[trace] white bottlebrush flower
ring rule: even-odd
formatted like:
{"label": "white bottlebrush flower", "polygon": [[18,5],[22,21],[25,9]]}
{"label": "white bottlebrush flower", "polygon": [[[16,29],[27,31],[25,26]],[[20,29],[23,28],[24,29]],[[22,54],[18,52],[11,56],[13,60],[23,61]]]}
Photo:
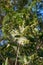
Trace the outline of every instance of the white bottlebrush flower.
{"label": "white bottlebrush flower", "polygon": [[39,30],[36,28],[33,29],[37,32]]}
{"label": "white bottlebrush flower", "polygon": [[29,40],[25,37],[15,37],[16,35],[20,35],[18,31],[19,30],[14,30],[10,32],[11,35],[15,42],[17,39],[17,43],[21,45],[23,45],[29,43]]}
{"label": "white bottlebrush flower", "polygon": [[19,35],[19,34],[18,30],[12,30],[10,33],[13,38],[17,35]]}
{"label": "white bottlebrush flower", "polygon": [[22,33],[23,32],[25,28],[22,26],[23,27],[19,26],[20,32]]}
{"label": "white bottlebrush flower", "polygon": [[7,49],[10,45],[9,43],[7,46]]}
{"label": "white bottlebrush flower", "polygon": [[26,37],[20,37],[17,42],[21,45],[23,45],[27,43],[29,43],[29,39],[28,41]]}

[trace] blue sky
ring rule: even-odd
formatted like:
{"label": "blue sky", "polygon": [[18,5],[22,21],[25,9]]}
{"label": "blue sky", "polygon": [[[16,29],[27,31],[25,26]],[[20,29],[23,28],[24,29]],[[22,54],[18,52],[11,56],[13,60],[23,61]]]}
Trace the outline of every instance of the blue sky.
{"label": "blue sky", "polygon": [[[8,40],[1,40],[0,42],[0,46],[4,46],[2,45],[7,44]],[[1,29],[0,30],[0,39],[3,38],[4,35]]]}
{"label": "blue sky", "polygon": [[3,37],[3,33],[1,29],[0,30],[0,38]]}

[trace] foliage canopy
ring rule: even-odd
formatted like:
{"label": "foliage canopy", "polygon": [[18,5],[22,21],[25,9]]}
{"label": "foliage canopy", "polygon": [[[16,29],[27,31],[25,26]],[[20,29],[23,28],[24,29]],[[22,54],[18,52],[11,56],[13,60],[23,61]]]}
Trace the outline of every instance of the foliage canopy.
{"label": "foliage canopy", "polygon": [[3,34],[4,35],[0,37],[0,42],[3,40],[6,40],[6,42],[4,42],[1,46],[1,43],[0,43],[1,47],[0,45],[0,64],[3,65],[43,65],[43,18],[42,20],[43,16],[43,3],[42,5],[43,1],[41,0],[3,0],[5,1],[1,0],[0,1],[0,29],[2,30]]}

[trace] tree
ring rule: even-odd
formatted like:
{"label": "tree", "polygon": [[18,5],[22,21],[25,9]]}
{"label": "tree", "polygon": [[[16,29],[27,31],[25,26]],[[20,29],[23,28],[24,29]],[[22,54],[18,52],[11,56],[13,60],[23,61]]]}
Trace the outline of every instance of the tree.
{"label": "tree", "polygon": [[[0,3],[0,13],[1,15],[0,19],[1,23],[0,23],[3,34],[3,36],[0,41],[5,40],[7,41],[7,44],[4,42],[2,46],[0,46],[0,61],[2,64],[3,65],[43,65],[43,25],[41,24],[43,24],[41,16],[43,17],[42,15],[40,16],[41,12],[42,11],[43,11],[43,6],[43,4],[41,4],[39,3],[43,3],[39,0],[40,1],[32,0],[31,1],[31,2],[27,0],[21,0],[23,1],[19,0],[10,0],[12,1],[8,0],[3,0],[5,1],[1,0]],[[39,11],[40,8],[37,8],[38,4],[38,2],[40,7],[41,5],[42,9],[42,10],[41,10]],[[40,17],[40,19],[38,18]]]}

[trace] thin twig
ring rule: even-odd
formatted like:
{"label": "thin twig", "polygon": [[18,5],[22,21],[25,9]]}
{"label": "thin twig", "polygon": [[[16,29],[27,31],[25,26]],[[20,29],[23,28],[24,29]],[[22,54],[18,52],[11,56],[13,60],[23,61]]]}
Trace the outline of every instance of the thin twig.
{"label": "thin twig", "polygon": [[4,58],[1,54],[1,52],[0,55],[3,60],[4,62],[5,60]]}
{"label": "thin twig", "polygon": [[20,46],[18,46],[17,51],[16,60],[15,61],[15,65],[17,65],[17,63],[19,51]]}

